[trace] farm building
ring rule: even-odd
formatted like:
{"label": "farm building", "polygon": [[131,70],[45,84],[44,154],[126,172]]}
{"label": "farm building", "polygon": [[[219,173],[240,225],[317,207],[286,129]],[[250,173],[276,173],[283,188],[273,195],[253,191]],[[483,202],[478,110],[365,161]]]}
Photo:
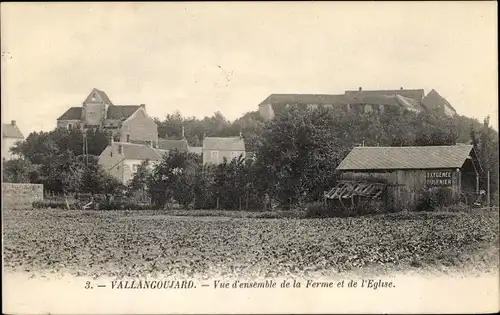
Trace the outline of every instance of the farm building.
{"label": "farm building", "polygon": [[335,188],[328,192],[324,197],[331,199],[348,197],[356,194],[367,197],[382,197],[393,202],[393,204],[401,208],[411,209],[426,190],[435,190],[439,188],[444,188],[449,191],[452,197],[470,202],[479,191],[479,177],[481,168],[472,145],[454,145],[450,146],[395,147],[355,147],[337,167],[341,179]]}

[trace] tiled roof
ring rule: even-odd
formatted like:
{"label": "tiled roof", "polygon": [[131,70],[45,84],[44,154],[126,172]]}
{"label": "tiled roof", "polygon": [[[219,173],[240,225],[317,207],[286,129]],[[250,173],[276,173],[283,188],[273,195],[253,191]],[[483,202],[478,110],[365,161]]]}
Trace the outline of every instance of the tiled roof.
{"label": "tiled roof", "polygon": [[336,170],[361,170],[410,169],[429,169],[452,168],[461,168],[473,148],[473,145],[453,145],[451,146],[432,146],[410,147],[355,147],[340,164]]}
{"label": "tiled roof", "polygon": [[423,89],[401,89],[397,90],[366,90],[358,91],[360,90],[354,91],[345,91],[345,96],[364,95],[372,95],[389,96],[397,94],[409,98],[419,101],[423,101],[422,100],[425,94]]}
{"label": "tiled roof", "polygon": [[94,88],[90,94],[89,94],[84,102],[84,103],[93,101],[92,100],[92,96],[94,93],[106,104],[112,105],[112,103],[111,101],[105,92]]}
{"label": "tiled roof", "polygon": [[349,99],[349,103],[352,104],[362,104],[379,105],[400,106],[400,105],[395,96],[376,95],[376,94],[372,95],[369,94],[365,95],[355,95],[350,98]]}
{"label": "tiled roof", "polygon": [[181,150],[187,150],[188,148],[188,144],[186,140],[181,140],[163,139],[158,139],[158,146],[160,149],[167,150],[176,150],[174,149]]}
{"label": "tiled roof", "polygon": [[107,112],[107,119],[126,119],[132,115],[134,113],[140,108],[140,105],[115,105],[113,106],[109,106]]}
{"label": "tiled roof", "polygon": [[245,151],[245,146],[243,138],[239,137],[206,137],[203,141],[203,150],[210,150],[231,151]]}
{"label": "tiled roof", "polygon": [[10,124],[2,123],[2,137],[11,138],[25,139],[23,135],[17,126],[15,125]]}
{"label": "tiled roof", "polygon": [[82,107],[71,107],[62,115],[56,120],[80,120],[81,118],[82,111]]}
{"label": "tiled roof", "polygon": [[446,105],[454,111],[456,111],[452,105],[444,98],[438,93],[433,89],[423,98],[422,103],[426,106],[432,108],[433,108],[433,106],[442,104]]}
{"label": "tiled roof", "polygon": [[142,160],[149,160],[154,161],[161,160],[164,153],[165,154],[169,152],[167,151],[153,148],[147,145],[136,144],[120,142],[113,142],[113,151],[119,151],[119,147],[122,146],[123,150],[123,155],[125,159]]}
{"label": "tiled roof", "polygon": [[272,94],[266,98],[260,105],[267,104],[275,105],[276,104],[305,104],[303,105],[312,104],[322,105],[339,104],[348,104],[344,95],[315,94]]}

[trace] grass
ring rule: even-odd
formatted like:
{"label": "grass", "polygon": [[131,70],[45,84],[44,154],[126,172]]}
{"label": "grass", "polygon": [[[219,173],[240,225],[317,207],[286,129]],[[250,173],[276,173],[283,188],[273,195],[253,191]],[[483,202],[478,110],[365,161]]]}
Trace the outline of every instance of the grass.
{"label": "grass", "polygon": [[468,213],[460,212],[404,213],[377,215],[354,218],[298,219],[300,212],[286,212],[194,211],[190,210],[158,211],[151,210],[131,211],[89,211],[41,210],[15,211],[7,209],[3,211],[4,265],[7,271],[60,273],[65,272],[80,276],[110,276],[114,277],[156,275],[203,277],[223,276],[254,277],[269,277],[293,275],[304,276],[330,276],[355,270],[382,269],[388,271],[413,269],[454,270],[498,268],[498,210],[480,210]]}

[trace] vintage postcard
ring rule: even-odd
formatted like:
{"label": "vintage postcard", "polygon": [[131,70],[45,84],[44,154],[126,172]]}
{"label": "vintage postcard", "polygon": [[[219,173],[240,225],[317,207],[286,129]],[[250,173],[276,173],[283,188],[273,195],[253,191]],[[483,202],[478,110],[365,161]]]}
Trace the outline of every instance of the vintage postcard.
{"label": "vintage postcard", "polygon": [[139,314],[488,313],[499,312],[499,216],[497,2],[204,2],[1,3],[1,42],[3,314]]}

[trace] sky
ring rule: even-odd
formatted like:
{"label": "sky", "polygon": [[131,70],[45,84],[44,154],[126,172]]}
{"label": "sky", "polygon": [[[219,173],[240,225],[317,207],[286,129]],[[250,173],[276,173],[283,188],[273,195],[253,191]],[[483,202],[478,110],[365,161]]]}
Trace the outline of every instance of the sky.
{"label": "sky", "polygon": [[257,110],[259,103],[272,93],[300,93],[339,94],[362,86],[364,90],[375,89],[423,88],[427,94],[433,88],[451,103],[459,114],[482,119],[489,114],[493,125],[498,125],[497,18],[497,3],[491,2],[257,2],[244,2],[84,3],[1,3],[2,94],[2,122],[16,121],[25,136],[34,131],[50,131],[56,126],[56,119],[71,106],[80,106],[93,88],[104,90],[115,105],[146,104],[148,115],[161,119],[178,109],[185,116],[205,117],[219,111],[231,121],[247,112]]}

